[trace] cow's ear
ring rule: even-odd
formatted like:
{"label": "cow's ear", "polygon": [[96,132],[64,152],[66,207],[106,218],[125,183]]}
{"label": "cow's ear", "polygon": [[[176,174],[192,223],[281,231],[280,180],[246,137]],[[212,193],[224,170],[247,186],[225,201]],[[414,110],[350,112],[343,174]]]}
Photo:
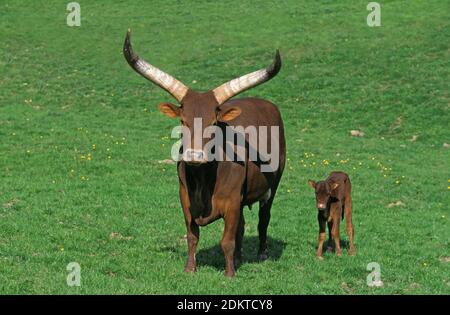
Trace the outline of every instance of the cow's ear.
{"label": "cow's ear", "polygon": [[311,180],[309,180],[309,184],[311,187],[315,189],[315,185],[316,185],[315,181]]}
{"label": "cow's ear", "polygon": [[242,111],[241,110],[240,108],[236,107],[232,107],[225,110],[224,111],[220,110],[218,116],[218,120],[223,122],[227,122],[232,120],[240,115]]}
{"label": "cow's ear", "polygon": [[175,118],[179,116],[180,114],[180,108],[170,103],[164,103],[166,102],[158,104],[158,107],[160,111],[161,112],[165,115],[171,118]]}
{"label": "cow's ear", "polygon": [[331,184],[331,190],[335,190],[339,185],[338,183],[335,183]]}

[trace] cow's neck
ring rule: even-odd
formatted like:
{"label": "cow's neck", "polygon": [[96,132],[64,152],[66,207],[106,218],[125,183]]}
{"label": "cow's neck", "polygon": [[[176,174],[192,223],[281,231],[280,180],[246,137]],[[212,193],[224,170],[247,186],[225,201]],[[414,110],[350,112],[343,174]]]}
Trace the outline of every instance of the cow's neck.
{"label": "cow's neck", "polygon": [[212,207],[211,202],[215,184],[216,183],[217,163],[213,161],[199,166],[194,166],[186,165],[185,167],[187,188],[190,201],[190,211],[194,218],[201,216],[205,217],[209,215]]}

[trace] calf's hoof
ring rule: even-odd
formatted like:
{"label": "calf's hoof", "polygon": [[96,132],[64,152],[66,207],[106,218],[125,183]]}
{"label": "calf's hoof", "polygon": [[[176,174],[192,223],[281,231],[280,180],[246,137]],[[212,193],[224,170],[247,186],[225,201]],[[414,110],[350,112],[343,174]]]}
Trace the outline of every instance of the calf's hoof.
{"label": "calf's hoof", "polygon": [[196,272],[196,267],[194,266],[187,265],[186,267],[185,265],[184,271],[188,273],[191,273]]}
{"label": "calf's hoof", "polygon": [[350,249],[349,254],[351,256],[355,256],[356,255],[356,251],[353,247],[353,249]]}
{"label": "calf's hoof", "polygon": [[336,256],[339,257],[343,256],[342,255],[341,252],[336,252]]}
{"label": "calf's hoof", "polygon": [[324,260],[323,256],[316,256],[319,261],[323,261]]}

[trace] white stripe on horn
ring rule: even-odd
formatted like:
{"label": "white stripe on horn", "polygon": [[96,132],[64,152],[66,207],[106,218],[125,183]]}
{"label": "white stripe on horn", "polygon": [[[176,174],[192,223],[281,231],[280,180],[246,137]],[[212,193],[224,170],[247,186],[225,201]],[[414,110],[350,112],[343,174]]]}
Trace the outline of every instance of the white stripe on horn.
{"label": "white stripe on horn", "polygon": [[159,86],[167,91],[176,98],[179,102],[183,99],[187,92],[189,88],[179,81],[167,73],[146,62],[133,52],[130,40],[130,35],[131,31],[128,30],[123,49],[125,57],[132,68],[137,72],[146,78]]}
{"label": "white stripe on horn", "polygon": [[234,79],[230,81],[225,83],[213,90],[213,92],[219,104],[222,104],[229,99],[234,96],[248,89],[256,86],[271,79],[277,74],[281,67],[281,59],[278,50],[277,50],[273,64],[266,69],[262,69],[240,77]]}

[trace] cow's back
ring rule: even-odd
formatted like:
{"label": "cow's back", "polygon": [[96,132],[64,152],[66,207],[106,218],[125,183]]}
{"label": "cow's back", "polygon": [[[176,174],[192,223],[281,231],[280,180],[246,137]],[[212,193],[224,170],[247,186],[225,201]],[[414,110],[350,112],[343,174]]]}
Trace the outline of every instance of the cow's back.
{"label": "cow's back", "polygon": [[[286,152],[284,132],[284,127],[280,112],[274,104],[265,100],[257,98],[242,98],[230,100],[220,107],[224,110],[230,107],[237,107],[241,109],[241,114],[227,124],[234,127],[239,126],[246,128],[250,126],[255,126],[257,131],[259,126],[267,126],[268,133],[267,134],[268,142],[267,146],[268,152],[272,152],[271,146],[270,127],[278,126],[279,135],[279,157],[278,168],[273,172],[261,172],[260,163],[252,161],[246,161],[246,178],[244,190],[244,198],[243,203],[249,205],[263,198],[266,198],[275,193],[285,165]],[[248,134],[245,136],[248,138]]]}
{"label": "cow's back", "polygon": [[237,107],[241,109],[241,114],[233,120],[229,122],[229,126],[241,126],[245,127],[252,126],[280,126],[280,129],[283,129],[283,125],[280,113],[277,107],[269,101],[257,98],[252,98],[241,98],[228,101],[220,107],[224,110],[230,107]]}

